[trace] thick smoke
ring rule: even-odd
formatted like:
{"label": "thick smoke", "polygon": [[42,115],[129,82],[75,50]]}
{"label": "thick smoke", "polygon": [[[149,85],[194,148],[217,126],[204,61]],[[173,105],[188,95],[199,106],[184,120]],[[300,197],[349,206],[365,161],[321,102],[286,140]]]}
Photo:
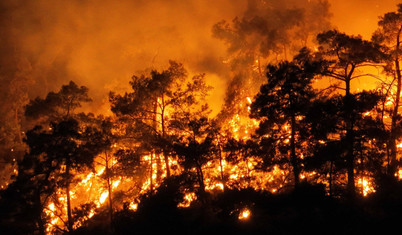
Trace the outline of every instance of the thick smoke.
{"label": "thick smoke", "polygon": [[[223,20],[230,22],[237,17],[251,20],[253,16],[273,13],[285,14],[285,9],[294,9],[286,15],[270,15],[269,24],[283,25],[283,20],[297,21],[301,9],[311,2],[318,2],[318,0],[191,0],[187,1],[173,0],[121,0],[117,1],[75,0],[64,1],[44,0],[27,1],[23,0],[2,0],[0,4],[0,17],[1,43],[0,70],[2,86],[1,101],[5,101],[17,93],[9,93],[9,86],[14,86],[22,94],[27,94],[24,99],[44,96],[50,91],[58,90],[61,85],[73,80],[80,85],[84,85],[90,87],[90,95],[95,101],[90,111],[106,110],[106,98],[108,91],[113,90],[118,92],[127,89],[129,80],[132,75],[144,69],[166,67],[169,59],[180,61],[193,73],[206,73],[213,86],[217,87],[212,94],[218,105],[223,100],[225,87],[229,78],[227,64],[222,63],[227,57],[227,45],[224,41],[212,36],[212,26]],[[355,12],[355,9],[367,9],[371,7],[382,10],[376,16],[385,11],[385,5],[392,10],[396,6],[395,1],[361,1],[331,1],[336,8],[332,10],[335,19],[346,19],[355,15],[359,16],[364,13]],[[307,23],[313,28],[322,23],[311,16]],[[292,40],[294,38],[277,37],[273,41]],[[266,41],[263,45],[266,49],[275,44]],[[370,16],[375,23],[376,15]],[[103,109],[98,108],[103,104]]]}
{"label": "thick smoke", "polygon": [[228,55],[226,62],[231,67],[231,75],[228,80],[228,88],[226,91],[225,104],[220,117],[224,119],[228,118],[230,119],[235,115],[240,115],[248,118],[248,109],[243,103],[248,99],[256,94],[260,86],[266,80],[264,67],[268,64],[291,59],[301,48],[312,45],[317,34],[330,29],[330,21],[331,14],[329,10],[329,3],[326,1],[317,1],[301,0],[297,1],[287,0],[280,1],[250,0],[246,9],[243,14],[230,21],[222,20],[213,26],[213,35],[226,43]]}
{"label": "thick smoke", "polygon": [[[122,90],[128,88],[128,82],[132,74],[147,68],[159,68],[167,65],[169,58],[182,62],[194,73],[203,72],[217,76],[224,70],[218,62],[224,50],[220,41],[211,37],[211,26],[221,18],[233,18],[245,4],[241,0],[202,1],[151,1],[133,0],[111,1],[93,1],[89,0],[55,1],[46,0],[32,1],[1,1],[2,53],[1,63],[4,76],[1,80],[8,80],[15,75],[3,70],[17,71],[19,66],[30,68],[30,76],[33,82],[29,88],[30,99],[38,95],[44,96],[49,91],[58,90],[61,85],[73,80],[90,88],[90,94],[98,104],[106,97],[109,90]],[[22,61],[27,64],[21,66]]]}

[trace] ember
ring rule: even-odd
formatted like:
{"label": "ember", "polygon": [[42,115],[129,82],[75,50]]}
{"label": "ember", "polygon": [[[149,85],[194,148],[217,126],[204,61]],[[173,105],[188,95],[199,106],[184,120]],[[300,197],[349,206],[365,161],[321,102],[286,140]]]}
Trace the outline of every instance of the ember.
{"label": "ember", "polygon": [[251,214],[250,210],[246,208],[245,208],[241,210],[238,218],[240,219],[238,220],[245,220],[249,219],[249,218]]}

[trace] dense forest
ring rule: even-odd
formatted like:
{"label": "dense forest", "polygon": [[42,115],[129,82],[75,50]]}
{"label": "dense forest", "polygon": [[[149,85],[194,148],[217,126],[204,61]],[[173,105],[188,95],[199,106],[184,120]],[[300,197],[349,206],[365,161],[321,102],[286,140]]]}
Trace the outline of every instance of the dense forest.
{"label": "dense forest", "polygon": [[[230,67],[230,79],[222,108],[217,115],[212,115],[210,94],[213,89],[223,89],[207,82],[208,73],[191,74],[181,62],[171,60],[165,68],[160,70],[144,68],[146,72],[133,75],[129,83],[130,90],[124,93],[112,91],[108,94],[109,113],[100,115],[87,112],[84,108],[92,102],[87,86],[72,81],[42,98],[28,99],[22,92],[28,84],[15,82],[9,86],[15,96],[5,104],[9,112],[1,116],[1,149],[0,234],[204,234],[212,232],[227,234],[294,234],[298,233],[353,234],[394,231],[402,217],[402,169],[400,157],[402,145],[402,117],[400,113],[402,85],[401,56],[402,4],[397,6],[397,10],[380,16],[377,29],[369,40],[333,29],[327,20],[328,6],[324,0],[306,9],[293,8],[277,10],[261,7],[231,21],[222,20],[212,27],[213,36],[226,44],[229,57],[223,62]],[[359,87],[366,80],[370,87]]]}

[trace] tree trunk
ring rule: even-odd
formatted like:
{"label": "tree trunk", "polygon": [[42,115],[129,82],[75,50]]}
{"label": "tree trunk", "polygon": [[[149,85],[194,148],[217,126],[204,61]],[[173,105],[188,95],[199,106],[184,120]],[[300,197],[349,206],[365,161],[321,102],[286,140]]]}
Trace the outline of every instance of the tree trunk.
{"label": "tree trunk", "polygon": [[365,189],[364,182],[364,176],[365,174],[364,169],[365,169],[364,165],[364,161],[363,148],[362,150],[363,143],[359,142],[360,147],[359,151],[360,155],[360,165],[361,171],[360,169],[359,173],[361,176],[361,194],[364,195],[364,187]]}
{"label": "tree trunk", "polygon": [[345,119],[346,117],[345,123],[346,121],[346,143],[347,147],[346,152],[346,160],[348,180],[347,183],[347,190],[350,197],[354,198],[355,196],[355,189],[356,189],[354,177],[354,168],[355,170],[354,161],[354,139],[353,120],[350,104],[351,100],[350,85],[351,80],[350,77],[353,70],[353,66],[349,76],[345,79],[346,87],[345,102],[346,114]]}
{"label": "tree trunk", "polygon": [[37,219],[38,227],[39,232],[38,230],[39,235],[44,235],[46,234],[44,220],[43,222],[42,216],[43,208],[41,200],[40,190],[38,189],[36,192],[36,203],[40,209],[38,209]]}
{"label": "tree trunk", "polygon": [[356,186],[355,188],[354,172],[355,166],[354,162],[353,145],[353,139],[354,139],[353,135],[353,131],[349,130],[347,134],[346,140],[347,142],[347,157],[346,155],[347,167],[348,179],[347,186],[347,190],[350,196],[353,197],[355,196],[355,192]]}
{"label": "tree trunk", "polygon": [[112,192],[110,173],[109,162],[110,161],[109,156],[107,153],[108,152],[105,152],[106,166],[106,171],[107,183],[108,191],[109,209],[109,214],[110,224],[110,228],[112,228],[113,215]]}
{"label": "tree trunk", "polygon": [[[160,156],[157,157],[156,152],[157,151],[154,151],[150,153],[151,155],[151,166],[150,181],[150,185],[151,195],[153,192],[153,186],[154,184],[152,176],[153,176],[153,161],[155,160],[156,164],[156,182],[160,182],[161,176],[162,175],[161,166]],[[154,113],[153,128],[156,130],[158,130],[158,99],[157,97],[154,103]]]}
{"label": "tree trunk", "polygon": [[66,164],[66,178],[67,176],[66,183],[66,188],[67,206],[67,211],[68,221],[67,228],[68,226],[68,231],[71,232],[73,231],[73,225],[71,208],[70,191],[70,175],[69,170],[70,172],[70,166],[69,159],[67,159]]}
{"label": "tree trunk", "polygon": [[392,113],[391,127],[390,134],[390,139],[389,144],[391,153],[390,154],[390,158],[388,172],[386,173],[392,177],[394,177],[398,170],[397,153],[397,142],[396,129],[398,116],[398,112],[400,100],[402,84],[402,79],[399,61],[399,57],[398,55],[400,47],[400,35],[402,28],[401,26],[400,28],[397,35],[396,49],[395,47],[396,52],[396,56],[394,61],[395,67],[395,73],[397,80],[397,91],[395,95],[395,102],[394,107]]}
{"label": "tree trunk", "polygon": [[224,174],[223,163],[222,152],[221,147],[219,142],[218,150],[220,165],[220,170],[221,180],[224,188],[226,187],[226,183],[224,178]]}
{"label": "tree trunk", "polygon": [[199,180],[200,187],[200,191],[203,195],[205,192],[205,188],[204,179],[203,175],[202,168],[201,166],[197,165],[198,180]]}
{"label": "tree trunk", "polygon": [[153,157],[154,153],[151,152],[150,155],[150,193],[153,194]]}
{"label": "tree trunk", "polygon": [[291,154],[290,158],[291,164],[293,168],[293,171],[295,183],[295,188],[299,186],[300,180],[300,170],[297,157],[296,154],[296,146],[295,142],[296,128],[296,118],[294,113],[292,113],[291,118],[291,136],[290,140]]}
{"label": "tree trunk", "polygon": [[112,192],[111,185],[109,177],[107,181],[108,185],[108,191],[109,207],[109,215],[110,223],[110,227],[112,227],[113,215],[113,211],[112,196]]}
{"label": "tree trunk", "polygon": [[[164,118],[165,112],[165,110],[164,97],[162,93],[162,102],[161,119],[162,137],[165,138],[165,133],[166,135],[165,128],[165,116]],[[166,167],[166,177],[169,178],[171,176],[169,164],[169,159],[167,154],[165,150],[166,149],[163,149],[163,153]]]}

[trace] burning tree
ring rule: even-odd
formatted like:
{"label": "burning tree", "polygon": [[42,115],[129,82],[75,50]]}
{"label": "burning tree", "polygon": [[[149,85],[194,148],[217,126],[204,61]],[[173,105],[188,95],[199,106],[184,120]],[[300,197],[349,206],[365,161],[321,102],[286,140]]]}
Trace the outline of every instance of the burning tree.
{"label": "burning tree", "polygon": [[380,100],[380,96],[375,92],[370,92],[352,93],[351,82],[355,79],[363,77],[372,76],[371,74],[363,74],[358,70],[381,62],[384,57],[379,45],[362,39],[361,37],[350,36],[335,30],[331,30],[316,36],[320,46],[316,54],[324,60],[326,64],[326,69],[322,75],[336,80],[342,85],[336,84],[332,86],[345,92],[343,96],[334,97],[337,111],[336,131],[332,135],[337,141],[341,141],[345,151],[340,155],[344,157],[347,171],[347,187],[349,194],[353,197],[355,194],[355,170],[357,135],[356,129],[364,127],[358,125],[359,120],[366,118],[363,114],[374,109]]}
{"label": "burning tree", "polygon": [[27,134],[27,143],[30,148],[30,154],[25,157],[34,157],[38,158],[39,165],[39,169],[34,169],[34,172],[38,172],[45,175],[45,179],[54,181],[58,188],[64,188],[66,197],[67,225],[68,231],[73,231],[74,222],[72,216],[71,198],[70,194],[71,188],[71,184],[76,174],[84,169],[92,167],[94,157],[98,154],[99,149],[94,147],[91,142],[92,134],[89,130],[82,130],[79,125],[78,121],[72,119],[68,119],[57,123],[52,123],[50,131],[38,129]]}
{"label": "burning tree", "polygon": [[[100,148],[92,143],[92,138],[97,134],[95,129],[86,127],[80,119],[86,118],[83,114],[79,115],[74,113],[75,109],[81,106],[81,102],[89,102],[91,99],[87,96],[88,88],[77,86],[74,82],[70,82],[68,85],[64,85],[58,93],[50,92],[45,99],[37,98],[28,104],[25,113],[27,117],[43,125],[38,125],[31,130],[27,132],[25,141],[29,148],[29,152],[24,157],[19,164],[18,176],[14,186],[10,190],[26,192],[26,198],[27,202],[33,204],[36,211],[33,215],[36,222],[35,229],[38,229],[40,233],[45,233],[50,222],[49,216],[46,212],[48,205],[58,206],[60,209],[57,214],[63,222],[64,220],[68,231],[73,231],[74,225],[71,202],[71,185],[74,180],[75,176],[78,172],[92,167],[93,159],[97,155]],[[61,189],[65,190],[65,197],[57,198],[57,192]],[[67,214],[67,220],[65,220],[65,214]],[[21,214],[27,211],[20,211]],[[65,210],[61,209],[66,206]],[[57,228],[62,230],[65,228]]]}
{"label": "burning tree", "polygon": [[131,83],[133,91],[124,95],[110,94],[110,99],[112,107],[112,111],[118,116],[126,128],[124,134],[126,138],[133,138],[140,147],[149,151],[151,171],[150,178],[151,183],[150,188],[152,192],[153,188],[153,161],[157,161],[158,172],[161,167],[159,158],[155,159],[152,157],[160,155],[163,157],[165,164],[166,177],[171,177],[171,168],[178,168],[171,165],[169,158],[174,153],[172,149],[173,141],[179,137],[187,136],[188,129],[184,130],[178,124],[181,120],[186,122],[195,115],[200,115],[208,111],[208,106],[200,104],[210,88],[206,85],[203,74],[194,76],[190,79],[187,78],[187,72],[182,65],[174,61],[170,61],[170,65],[168,69],[161,72],[156,71],[152,71],[149,77],[144,75],[140,76],[133,76]]}
{"label": "burning tree", "polygon": [[189,133],[187,136],[183,136],[178,139],[175,144],[173,148],[176,154],[182,158],[181,163],[184,167],[185,170],[190,171],[194,168],[196,169],[196,178],[198,182],[199,188],[199,193],[202,199],[205,195],[205,182],[203,170],[203,166],[207,164],[213,158],[215,150],[213,142],[214,137],[211,130],[211,126],[208,122],[208,119],[206,117],[197,119],[192,118],[184,125]]}
{"label": "burning tree", "polygon": [[312,86],[313,80],[322,69],[321,63],[312,63],[307,59],[300,60],[303,56],[308,55],[308,51],[304,51],[291,62],[282,62],[277,65],[269,65],[267,69],[267,83],[261,86],[260,90],[251,106],[251,117],[258,119],[260,123],[256,133],[259,138],[259,142],[263,150],[262,155],[266,163],[271,167],[277,165],[283,166],[289,164],[292,169],[295,188],[300,184],[300,174],[302,170],[302,159],[308,155],[309,125],[304,121],[310,105],[316,97],[316,93]]}
{"label": "burning tree", "polygon": [[381,163],[385,154],[383,145],[386,139],[387,133],[383,128],[380,118],[374,115],[367,115],[379,108],[379,102],[382,98],[380,93],[364,91],[350,96],[348,100],[340,95],[333,95],[329,97],[322,97],[314,101],[307,115],[307,121],[311,123],[310,130],[311,136],[310,145],[312,150],[311,157],[306,158],[306,168],[313,169],[323,175],[325,180],[329,187],[329,194],[333,196],[337,186],[342,185],[344,173],[343,171],[348,169],[348,161],[347,156],[350,146],[349,140],[346,136],[345,123],[344,119],[348,115],[352,115],[353,125],[353,155],[355,156],[354,165],[354,171],[358,170],[362,180],[366,176],[370,177],[381,174],[382,167]]}
{"label": "burning tree", "polygon": [[400,165],[397,155],[398,155],[397,145],[401,134],[399,130],[401,126],[399,110],[400,102],[400,98],[402,90],[402,77],[400,65],[401,45],[402,21],[402,5],[399,3],[397,12],[389,12],[380,17],[380,21],[378,23],[378,28],[374,33],[372,37],[373,41],[381,44],[385,53],[386,53],[388,57],[385,61],[385,66],[384,66],[386,74],[391,77],[391,81],[385,82],[386,90],[385,94],[388,98],[386,104],[391,105],[389,112],[391,120],[391,123],[386,123],[390,131],[389,141],[387,145],[389,152],[387,162],[388,166],[387,173],[390,177],[395,177],[398,173],[398,169]]}
{"label": "burning tree", "polygon": [[[215,24],[212,30],[215,37],[223,41],[227,46],[227,58],[222,62],[228,65],[230,72],[227,76],[229,80],[225,99],[225,103],[219,117],[224,123],[228,121],[235,122],[238,128],[248,131],[253,131],[248,129],[252,129],[243,126],[252,125],[252,121],[249,120],[249,114],[247,97],[251,97],[258,92],[259,87],[265,82],[265,65],[270,63],[273,64],[286,60],[297,54],[300,49],[306,46],[310,46],[316,34],[328,29],[330,25],[328,20],[330,15],[328,2],[324,1],[301,1],[296,4],[285,1],[276,2],[261,0],[263,1],[248,1],[247,8],[242,16],[236,17],[230,22],[223,20]],[[300,40],[293,40],[296,38]]]}

